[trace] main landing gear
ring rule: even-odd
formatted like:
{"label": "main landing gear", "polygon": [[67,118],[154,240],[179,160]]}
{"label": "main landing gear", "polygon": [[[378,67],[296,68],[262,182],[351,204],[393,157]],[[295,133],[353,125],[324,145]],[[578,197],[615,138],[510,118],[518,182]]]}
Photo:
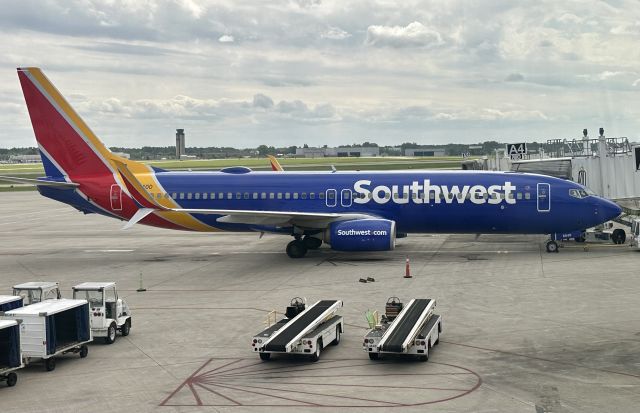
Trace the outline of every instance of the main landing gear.
{"label": "main landing gear", "polygon": [[303,238],[299,236],[296,236],[296,239],[292,241],[287,245],[286,250],[287,255],[291,258],[301,258],[305,256],[308,250],[313,249],[318,249],[322,244],[322,240],[318,238],[307,236]]}

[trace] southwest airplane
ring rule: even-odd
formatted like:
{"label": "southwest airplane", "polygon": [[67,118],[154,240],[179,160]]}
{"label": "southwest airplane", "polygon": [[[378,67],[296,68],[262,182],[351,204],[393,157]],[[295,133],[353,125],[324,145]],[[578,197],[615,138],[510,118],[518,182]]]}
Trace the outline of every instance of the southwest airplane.
{"label": "southwest airplane", "polygon": [[[177,172],[167,171],[116,156],[105,147],[39,68],[18,68],[18,74],[47,177],[34,180],[4,177],[15,182],[35,182],[40,193],[46,197],[68,204],[85,213],[96,213],[127,221],[126,229],[137,223],[165,228],[195,231],[252,231],[285,234],[294,238],[285,249],[291,258],[302,258],[309,249],[319,248],[324,242],[337,251],[376,251],[393,250],[396,239],[410,233],[485,233],[548,234],[578,231],[600,224],[619,215],[622,209],[611,201],[599,197],[576,183],[543,175],[503,172],[452,171],[342,172],[255,172],[245,167],[233,167],[214,172]],[[557,251],[557,243],[548,241],[547,251]]]}

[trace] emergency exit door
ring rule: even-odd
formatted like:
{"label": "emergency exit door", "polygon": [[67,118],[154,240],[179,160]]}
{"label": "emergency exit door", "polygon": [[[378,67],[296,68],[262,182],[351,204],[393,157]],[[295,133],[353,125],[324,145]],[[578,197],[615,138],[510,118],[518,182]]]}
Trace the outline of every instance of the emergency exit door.
{"label": "emergency exit door", "polygon": [[537,183],[537,208],[538,212],[550,212],[550,184],[546,183]]}
{"label": "emergency exit door", "polygon": [[116,184],[112,185],[111,184],[110,197],[111,209],[114,211],[121,211],[122,209],[122,191],[120,186]]}

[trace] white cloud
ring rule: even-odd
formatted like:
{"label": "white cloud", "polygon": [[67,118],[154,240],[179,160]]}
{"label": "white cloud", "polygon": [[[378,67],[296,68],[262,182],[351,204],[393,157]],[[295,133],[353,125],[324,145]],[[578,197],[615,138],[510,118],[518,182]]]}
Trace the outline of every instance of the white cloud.
{"label": "white cloud", "polygon": [[337,27],[329,27],[325,32],[321,33],[321,38],[335,40],[342,40],[351,37],[351,34]]}
{"label": "white cloud", "polygon": [[640,78],[638,79],[636,79],[632,84],[633,87],[639,86],[640,84]]}
{"label": "white cloud", "polygon": [[405,26],[390,26],[372,25],[367,28],[366,44],[374,46],[407,47],[424,47],[439,46],[444,44],[442,37],[436,30],[429,28],[418,22],[413,22]]}
{"label": "white cloud", "polygon": [[221,43],[233,43],[235,39],[234,38],[232,35],[226,35],[226,34],[219,37],[218,41]]}

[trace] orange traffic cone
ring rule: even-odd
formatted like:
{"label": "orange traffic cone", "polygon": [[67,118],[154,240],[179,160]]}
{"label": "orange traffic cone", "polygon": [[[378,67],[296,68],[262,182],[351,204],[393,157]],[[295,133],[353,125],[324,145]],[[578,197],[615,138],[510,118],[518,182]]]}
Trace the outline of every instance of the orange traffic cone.
{"label": "orange traffic cone", "polygon": [[412,278],[410,271],[410,261],[408,256],[406,259],[405,271],[405,275],[404,278]]}

